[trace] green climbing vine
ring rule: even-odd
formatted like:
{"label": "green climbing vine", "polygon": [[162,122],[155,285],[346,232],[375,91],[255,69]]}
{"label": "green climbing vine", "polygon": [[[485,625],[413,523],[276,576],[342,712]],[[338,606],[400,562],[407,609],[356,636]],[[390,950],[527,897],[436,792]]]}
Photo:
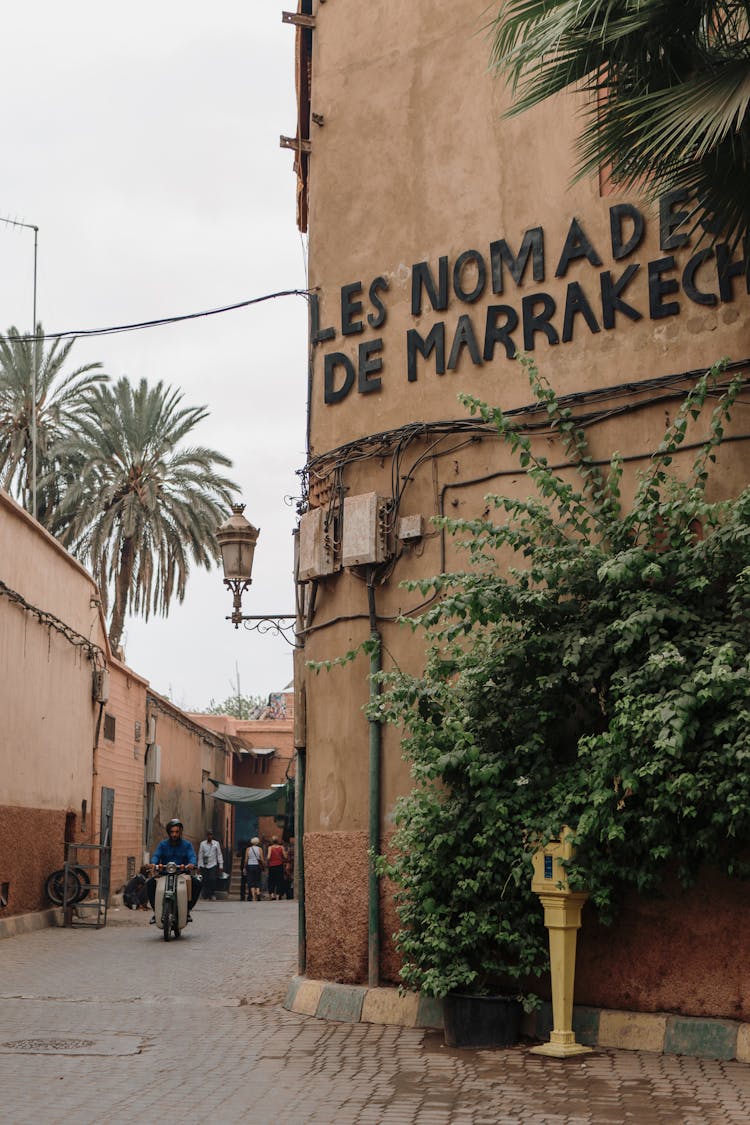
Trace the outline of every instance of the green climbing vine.
{"label": "green climbing vine", "polygon": [[[409,677],[398,670],[383,676],[377,716],[404,729],[403,750],[411,764],[415,788],[398,804],[396,839],[379,869],[396,882],[404,983],[438,996],[458,987],[482,990],[523,981],[546,968],[546,943],[537,900],[530,894],[530,853],[535,843],[571,826],[577,851],[569,873],[574,885],[585,885],[603,921],[610,921],[626,888],[652,893],[670,870],[688,884],[705,862],[736,875],[748,875],[744,846],[750,835],[750,490],[722,503],[706,499],[706,484],[742,381],[726,380],[720,363],[689,391],[625,506],[622,496],[623,463],[618,453],[603,467],[594,462],[584,430],[527,358],[523,359],[534,395],[560,438],[571,468],[564,476],[552,470],[535,443],[498,409],[464,396],[465,407],[493,424],[536,490],[531,499],[491,496],[489,518],[441,521],[466,549],[470,565],[463,571],[409,584],[438,600],[408,626],[424,635],[427,656],[423,674]],[[695,427],[702,436],[686,480],[677,479],[670,465]]]}

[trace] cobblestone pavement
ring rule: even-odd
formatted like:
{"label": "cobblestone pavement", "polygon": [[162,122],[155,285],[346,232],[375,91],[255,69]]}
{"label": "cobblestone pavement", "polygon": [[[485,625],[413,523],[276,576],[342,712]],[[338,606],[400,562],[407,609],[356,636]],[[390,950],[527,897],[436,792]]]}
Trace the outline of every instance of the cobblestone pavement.
{"label": "cobblestone pavement", "polygon": [[200,903],[182,940],[166,944],[144,914],[115,911],[106,930],[45,930],[0,942],[0,1120],[16,1125],[152,1122],[359,1125],[574,1125],[629,1122],[638,1125],[750,1121],[750,1067],[739,1064],[606,1050],[562,1061],[529,1055],[525,1049],[479,1052],[446,1049],[439,1033],[374,1025],[329,1023],[283,1011],[279,1005],[296,965],[296,903]]}

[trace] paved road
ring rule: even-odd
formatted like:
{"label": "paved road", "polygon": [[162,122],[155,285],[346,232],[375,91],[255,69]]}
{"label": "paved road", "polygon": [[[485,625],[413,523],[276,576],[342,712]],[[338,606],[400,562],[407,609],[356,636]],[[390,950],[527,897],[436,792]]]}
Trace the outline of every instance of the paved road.
{"label": "paved road", "polygon": [[451,1051],[442,1046],[440,1034],[388,1027],[328,1023],[286,1012],[279,1006],[296,963],[296,903],[200,903],[182,940],[166,944],[144,914],[112,913],[106,930],[46,930],[0,942],[0,1121],[21,1125],[165,1122],[259,1125],[528,1125],[574,1125],[616,1123],[675,1125],[750,1121],[750,1066],[603,1050],[581,1059],[558,1061],[529,1055],[524,1049],[493,1052]]}

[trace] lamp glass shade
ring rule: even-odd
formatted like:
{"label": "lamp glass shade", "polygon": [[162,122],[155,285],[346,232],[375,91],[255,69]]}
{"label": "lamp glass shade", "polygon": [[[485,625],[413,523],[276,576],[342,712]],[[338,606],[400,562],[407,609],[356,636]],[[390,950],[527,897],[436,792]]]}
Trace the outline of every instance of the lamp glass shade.
{"label": "lamp glass shade", "polygon": [[244,504],[235,504],[231,517],[217,529],[216,536],[221,552],[225,580],[251,581],[254,552],[259,532],[243,515]]}

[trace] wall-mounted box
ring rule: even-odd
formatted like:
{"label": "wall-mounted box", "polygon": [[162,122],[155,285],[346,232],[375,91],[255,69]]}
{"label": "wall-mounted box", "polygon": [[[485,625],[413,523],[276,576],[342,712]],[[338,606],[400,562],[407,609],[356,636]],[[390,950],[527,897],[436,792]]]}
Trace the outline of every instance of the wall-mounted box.
{"label": "wall-mounted box", "polygon": [[400,517],[397,526],[397,538],[405,542],[417,540],[423,537],[424,533],[424,526],[423,517],[419,514]]}
{"label": "wall-mounted box", "polygon": [[152,744],[147,749],[145,759],[145,783],[157,784],[160,783],[161,762],[161,747],[157,744]]}
{"label": "wall-mounted box", "polygon": [[110,683],[109,676],[109,672],[105,669],[95,670],[93,677],[93,700],[101,704],[107,704],[109,697],[109,687]]}
{"label": "wall-mounted box", "polygon": [[331,574],[336,570],[334,522],[331,516],[330,526],[326,526],[327,508],[315,508],[303,514],[300,519],[299,530],[299,568],[298,577],[300,581],[306,581]]}
{"label": "wall-mounted box", "polygon": [[389,501],[373,492],[344,498],[343,511],[342,562],[343,567],[382,563],[390,557],[389,546]]}

